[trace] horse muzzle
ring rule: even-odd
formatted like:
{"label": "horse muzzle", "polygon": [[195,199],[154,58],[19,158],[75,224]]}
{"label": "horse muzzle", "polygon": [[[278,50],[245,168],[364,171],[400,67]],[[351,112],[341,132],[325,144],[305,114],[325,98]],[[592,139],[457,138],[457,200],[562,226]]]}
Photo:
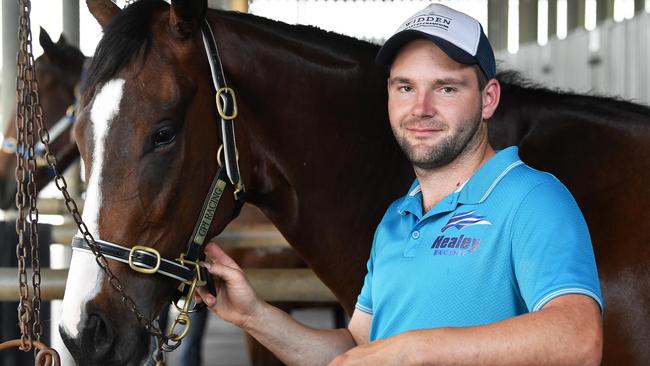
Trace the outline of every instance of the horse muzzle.
{"label": "horse muzzle", "polygon": [[[58,329],[61,337],[77,365],[91,366],[134,365],[141,365],[149,351],[149,335],[138,327],[133,327],[123,322],[112,320],[100,313],[89,312],[81,321],[78,327],[79,331],[76,337],[69,335],[63,326]],[[130,339],[130,342],[119,342],[120,339]],[[133,333],[138,333],[135,338]]]}

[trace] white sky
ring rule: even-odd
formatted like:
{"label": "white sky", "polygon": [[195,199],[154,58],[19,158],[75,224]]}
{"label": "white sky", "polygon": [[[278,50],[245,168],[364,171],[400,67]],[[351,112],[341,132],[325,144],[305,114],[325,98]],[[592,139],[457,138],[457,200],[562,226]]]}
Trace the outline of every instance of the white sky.
{"label": "white sky", "polygon": [[[487,33],[487,0],[404,0],[386,1],[376,0],[372,1],[360,0],[355,1],[293,0],[254,0],[249,7],[251,13],[291,23],[311,24],[321,28],[365,39],[378,41],[391,35],[405,18],[433,2],[439,2],[449,5],[474,17],[480,21]],[[62,31],[62,0],[32,0],[32,12],[31,16],[33,35],[33,39],[38,40],[38,26],[45,28],[52,38],[56,41]],[[64,0],[80,2],[80,40],[82,52],[89,56],[93,54],[95,46],[101,37],[101,29],[88,11],[84,0]],[[518,0],[509,0],[510,5],[508,50],[515,53],[518,48]],[[614,20],[619,21],[633,17],[634,0],[615,0]],[[539,43],[543,45],[546,41],[547,0],[539,0]],[[566,2],[575,0],[558,0],[558,34],[560,38],[566,37]],[[586,0],[586,27],[590,30],[595,27],[595,0]],[[37,41],[33,45],[35,58],[43,52]],[[650,0],[646,0],[646,11],[650,11]],[[125,0],[117,0],[118,5],[122,6]]]}

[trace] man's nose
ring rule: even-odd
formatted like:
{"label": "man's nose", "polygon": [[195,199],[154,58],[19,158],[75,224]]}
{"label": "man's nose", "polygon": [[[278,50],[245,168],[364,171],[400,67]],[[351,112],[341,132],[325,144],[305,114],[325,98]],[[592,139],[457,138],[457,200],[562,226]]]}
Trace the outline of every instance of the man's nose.
{"label": "man's nose", "polygon": [[419,93],[418,93],[412,112],[413,116],[418,117],[432,117],[436,115],[436,110],[434,101],[432,93],[429,91],[424,91]]}

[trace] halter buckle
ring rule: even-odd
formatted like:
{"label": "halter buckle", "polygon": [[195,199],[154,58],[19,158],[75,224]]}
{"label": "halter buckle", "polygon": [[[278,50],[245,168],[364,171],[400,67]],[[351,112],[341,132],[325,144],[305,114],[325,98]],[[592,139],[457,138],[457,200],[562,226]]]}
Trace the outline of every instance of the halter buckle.
{"label": "halter buckle", "polygon": [[[156,249],[148,247],[142,246],[133,246],[129,253],[128,263],[131,269],[137,272],[145,274],[152,274],[157,272],[160,266],[161,260],[161,255]],[[150,254],[156,256],[156,265],[152,268],[142,267],[142,264],[137,264],[133,261],[133,257],[136,252],[142,252]]]}
{"label": "halter buckle", "polygon": [[[236,100],[235,93],[233,89],[228,87],[222,87],[217,90],[216,95],[216,99],[215,97],[218,112],[220,116],[223,120],[233,120],[237,117],[238,111]],[[225,98],[228,98],[229,95],[232,100],[233,106],[232,114],[227,115],[224,110],[223,102],[220,98],[222,94],[225,95]]]}

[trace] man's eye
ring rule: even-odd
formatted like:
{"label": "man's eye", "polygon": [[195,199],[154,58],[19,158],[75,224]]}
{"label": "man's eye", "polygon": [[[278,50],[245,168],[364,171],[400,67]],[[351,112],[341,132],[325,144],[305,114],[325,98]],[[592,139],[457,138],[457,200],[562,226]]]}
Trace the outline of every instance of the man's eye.
{"label": "man's eye", "polygon": [[456,91],[456,89],[452,87],[442,87],[441,90],[444,94],[450,94]]}
{"label": "man's eye", "polygon": [[398,88],[399,91],[404,92],[411,92],[413,89],[409,86],[402,86]]}

